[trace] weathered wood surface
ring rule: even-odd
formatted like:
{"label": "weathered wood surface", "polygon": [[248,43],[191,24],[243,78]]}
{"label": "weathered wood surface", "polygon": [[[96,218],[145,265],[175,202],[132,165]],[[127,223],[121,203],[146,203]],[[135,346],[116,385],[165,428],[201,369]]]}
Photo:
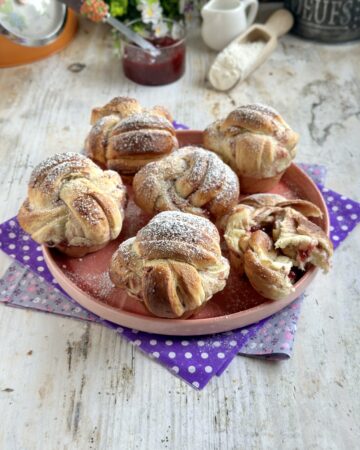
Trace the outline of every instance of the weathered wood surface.
{"label": "weathered wood surface", "polygon": [[[237,357],[220,379],[214,379],[204,391],[196,392],[113,333],[101,326],[29,311],[0,307],[0,448],[5,450],[60,449],[237,449],[359,449],[360,397],[358,390],[360,380],[360,284],[358,264],[360,257],[360,229],[358,227],[335,254],[333,272],[327,276],[320,275],[311,288],[303,308],[293,358],[288,362],[272,363]],[[117,94],[135,96],[147,105],[165,104],[178,120],[195,128],[202,128],[237,105],[257,101],[275,106],[302,136],[297,161],[327,164],[328,169],[328,186],[360,201],[359,165],[360,161],[360,43],[337,46],[318,45],[289,36],[284,38],[272,58],[247,81],[227,94],[212,92],[205,83],[206,73],[213,56],[197,37],[189,40],[188,65],[185,77],[176,84],[155,88],[140,87],[124,79],[118,59],[112,53],[111,36],[106,27],[82,23],[81,30],[69,48],[50,59],[28,66],[0,71],[0,175],[1,221],[15,214],[25,194],[27,181],[32,168],[45,157],[59,151],[81,149],[88,127],[90,107],[102,104]],[[74,74],[68,67],[75,63],[85,64],[83,70]],[[2,256],[1,264],[4,268],[7,260]]]}

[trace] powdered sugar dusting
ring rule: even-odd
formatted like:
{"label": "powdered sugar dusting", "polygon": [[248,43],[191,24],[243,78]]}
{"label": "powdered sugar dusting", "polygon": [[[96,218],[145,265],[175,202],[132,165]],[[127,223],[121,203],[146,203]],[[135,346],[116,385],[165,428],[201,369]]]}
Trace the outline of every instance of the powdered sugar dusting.
{"label": "powdered sugar dusting", "polygon": [[265,115],[269,116],[276,117],[280,116],[278,112],[272,107],[259,103],[254,103],[256,104],[252,104],[244,105],[238,108],[238,109],[243,111],[244,114],[250,116],[252,111],[253,112],[258,112]]}
{"label": "powdered sugar dusting", "polygon": [[[103,244],[118,236],[121,229],[124,204],[126,200],[126,192],[119,175],[114,172],[102,170],[89,159],[78,153],[69,152],[55,155],[38,165],[33,171],[30,182],[29,197],[20,211],[22,215],[24,230],[32,232],[38,243],[61,243],[66,246],[91,247]],[[96,231],[92,228],[96,226]]]}
{"label": "powdered sugar dusting", "polygon": [[42,181],[45,176],[47,180],[47,184],[49,184],[55,179],[59,176],[59,172],[67,171],[73,167],[84,167],[85,163],[93,165],[93,162],[84,156],[78,153],[70,152],[56,154],[46,159],[39,164],[32,172],[29,183],[32,188],[37,184]]}
{"label": "powdered sugar dusting", "polygon": [[93,126],[90,131],[89,137],[90,136],[95,136],[103,132],[105,136],[117,125],[119,121],[119,117],[113,114],[109,114],[99,119]]}
{"label": "powdered sugar dusting", "polygon": [[183,255],[180,257],[190,263],[192,259],[200,260],[209,259],[213,261],[221,254],[219,244],[220,239],[219,234],[214,224],[204,218],[190,214],[174,211],[168,211],[160,213],[156,216],[142,229],[138,232],[136,240],[147,253],[149,253],[151,258],[155,255],[163,255],[163,257],[170,254],[179,255]]}
{"label": "powdered sugar dusting", "polygon": [[64,272],[69,278],[72,281],[77,285],[83,288],[88,289],[91,285],[91,290],[93,295],[97,298],[105,302],[114,288],[115,287],[111,280],[107,271],[100,273],[83,273],[79,274],[72,271],[65,271]]}
{"label": "powdered sugar dusting", "polygon": [[135,178],[134,184],[137,200],[147,210],[178,210],[208,217],[208,211],[216,216],[234,206],[239,194],[239,188],[237,176],[228,166],[224,164],[218,156],[213,153],[199,147],[189,146],[180,149],[169,156],[144,167]]}
{"label": "powdered sugar dusting", "polygon": [[241,132],[247,132],[245,131],[264,133],[269,135],[283,133],[284,129],[288,128],[281,118],[277,111],[268,106],[260,104],[250,104],[241,106],[230,112],[220,128],[225,129],[235,135]]}
{"label": "powdered sugar dusting", "polygon": [[176,146],[176,142],[173,136],[166,130],[154,130],[144,129],[140,130],[124,131],[120,134],[118,134],[119,128],[114,129],[114,136],[112,132],[108,137],[114,151],[118,151],[119,155],[128,153],[135,156],[139,154],[153,154],[155,158],[159,154],[166,153],[172,150]]}
{"label": "powdered sugar dusting", "polygon": [[105,221],[106,219],[103,213],[99,209],[98,205],[94,198],[88,195],[82,195],[74,199],[73,204],[74,209],[76,210],[79,215],[86,219],[87,223],[94,225],[98,224],[101,221]]}
{"label": "powdered sugar dusting", "polygon": [[200,149],[196,149],[194,153],[194,160],[203,158],[207,160],[207,166],[203,178],[202,183],[199,190],[203,192],[210,192],[212,191],[217,192],[222,183],[222,175],[224,175],[224,165],[220,159],[214,154],[205,150]]}
{"label": "powdered sugar dusting", "polygon": [[228,201],[235,197],[236,201],[239,196],[239,181],[237,176],[229,166],[225,164],[225,170],[224,183],[221,190],[219,191],[217,199],[219,203],[223,203],[228,202],[230,207],[233,202]]}
{"label": "powdered sugar dusting", "polygon": [[205,230],[205,232],[211,234],[216,237],[218,237],[218,232],[214,224],[208,220],[204,218],[190,214],[177,211],[165,211],[155,216],[143,230],[149,231],[149,236],[153,236],[155,239],[159,237],[164,238],[170,236],[178,237],[183,236],[185,239],[191,230],[196,230],[197,234],[201,230]]}
{"label": "powdered sugar dusting", "polygon": [[162,116],[145,113],[141,113],[132,115],[120,121],[116,128],[118,132],[126,131],[131,130],[137,130],[146,128],[151,129],[165,129],[175,134],[175,131],[173,126],[169,120]]}
{"label": "powdered sugar dusting", "polygon": [[106,109],[111,109],[115,111],[121,110],[126,106],[132,105],[136,106],[140,103],[135,99],[131,97],[125,96],[117,96],[110,100],[103,108]]}

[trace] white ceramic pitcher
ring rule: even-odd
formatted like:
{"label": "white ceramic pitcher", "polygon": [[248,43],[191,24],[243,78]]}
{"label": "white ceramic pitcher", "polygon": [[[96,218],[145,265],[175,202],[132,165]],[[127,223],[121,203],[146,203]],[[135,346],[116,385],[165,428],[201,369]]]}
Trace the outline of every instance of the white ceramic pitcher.
{"label": "white ceramic pitcher", "polygon": [[201,31],[203,40],[207,46],[214,50],[220,51],[236,37],[247,29],[253,22],[256,16],[258,9],[258,0],[211,0],[205,4],[201,11],[203,22]]}

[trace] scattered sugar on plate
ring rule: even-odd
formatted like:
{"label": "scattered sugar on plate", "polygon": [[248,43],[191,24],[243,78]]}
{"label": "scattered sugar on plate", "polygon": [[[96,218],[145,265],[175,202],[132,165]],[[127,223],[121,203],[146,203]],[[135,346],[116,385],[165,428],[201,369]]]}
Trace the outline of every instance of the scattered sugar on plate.
{"label": "scattered sugar on plate", "polygon": [[106,302],[109,295],[114,288],[114,285],[111,280],[108,271],[100,273],[76,273],[68,271],[65,271],[66,276],[74,283],[82,289],[87,292],[88,292],[96,298]]}

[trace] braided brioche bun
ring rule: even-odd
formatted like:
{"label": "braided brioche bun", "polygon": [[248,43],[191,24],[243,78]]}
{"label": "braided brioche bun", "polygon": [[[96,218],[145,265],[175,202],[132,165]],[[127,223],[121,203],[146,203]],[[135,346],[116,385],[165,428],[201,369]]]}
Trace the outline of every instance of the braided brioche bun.
{"label": "braided brioche bun", "polygon": [[91,121],[93,125],[85,141],[85,151],[88,157],[102,167],[117,171],[127,181],[131,181],[134,174],[147,163],[157,160],[171,153],[178,145],[175,130],[171,122],[172,118],[170,114],[164,107],[156,106],[151,109],[144,109],[137,100],[126,97],[116,97],[105,106],[93,109]]}
{"label": "braided brioche bun", "polygon": [[198,147],[190,146],[182,148],[161,160],[147,164],[135,176],[133,182],[135,201],[139,207],[151,215],[162,211],[171,210],[176,210],[206,217],[210,215],[216,218],[220,217],[230,210],[237,203],[239,196],[239,183],[236,174],[213,153]]}
{"label": "braided brioche bun", "polygon": [[265,192],[272,189],[279,181],[284,172],[290,165],[296,154],[296,145],[298,141],[298,136],[286,123],[280,115],[274,109],[262,105],[254,104],[239,107],[230,113],[224,120],[216,121],[207,128],[204,133],[204,146],[218,154],[236,172],[239,177],[242,192],[247,193]]}
{"label": "braided brioche bun", "polygon": [[92,109],[90,123],[93,126],[97,121],[106,116],[113,115],[117,116],[121,119],[128,117],[135,114],[146,113],[157,115],[164,117],[171,122],[173,119],[169,111],[164,107],[158,105],[154,107],[149,109],[143,108],[139,102],[135,98],[119,96],[114,98],[108,103],[101,107],[96,107]]}
{"label": "braided brioche bun", "polygon": [[119,175],[112,171],[104,171],[90,160],[81,154],[68,152],[55,155],[45,160],[34,169],[30,179],[27,198],[22,205],[18,214],[18,219],[21,226],[38,243],[56,247],[67,255],[79,257],[98,250],[119,235],[122,227],[126,200],[126,190]]}
{"label": "braided brioche bun", "polygon": [[224,288],[229,274],[229,263],[221,254],[219,233],[214,225],[207,219],[190,214],[174,211],[166,211],[158,214],[143,228],[138,232],[136,236],[123,242],[113,256],[110,268],[110,278],[116,286],[126,289],[129,294],[143,301],[150,312],[159,317],[174,318],[187,317],[195,312],[209,300],[214,294]]}
{"label": "braided brioche bun", "polygon": [[322,229],[307,217],[321,217],[322,213],[317,206],[308,201],[302,200],[290,200],[275,194],[256,194],[243,199],[228,215],[221,219],[220,226],[224,231],[224,237],[229,251],[231,264],[240,275],[245,274],[254,288],[264,297],[274,300],[282,299],[294,291],[292,268],[304,271],[310,265],[314,265],[327,272],[330,266],[330,259],[333,253],[333,247],[331,241]]}

